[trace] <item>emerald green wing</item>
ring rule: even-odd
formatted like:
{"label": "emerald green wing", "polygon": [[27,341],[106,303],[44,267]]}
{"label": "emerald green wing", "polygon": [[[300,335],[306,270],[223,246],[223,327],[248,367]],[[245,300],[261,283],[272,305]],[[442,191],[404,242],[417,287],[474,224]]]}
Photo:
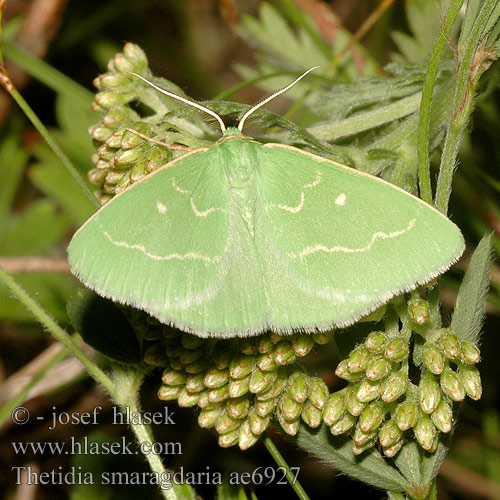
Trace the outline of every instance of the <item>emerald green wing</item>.
{"label": "emerald green wing", "polygon": [[217,163],[213,149],[195,151],[168,164],[114,198],[83,225],[75,235],[68,248],[69,260],[72,270],[83,282],[103,296],[143,309],[164,322],[195,329],[203,328],[203,311],[194,311],[199,305],[210,301],[218,293],[226,278],[228,267],[224,266],[229,232],[229,208],[225,177]]}
{"label": "emerald green wing", "polygon": [[260,202],[256,245],[265,269],[264,278],[270,303],[269,323],[272,329],[285,332],[297,328],[305,330],[351,324],[397,294],[414,288],[446,270],[463,253],[464,243],[460,231],[451,221],[421,200],[380,179],[287,146],[269,144],[259,149],[258,187]]}

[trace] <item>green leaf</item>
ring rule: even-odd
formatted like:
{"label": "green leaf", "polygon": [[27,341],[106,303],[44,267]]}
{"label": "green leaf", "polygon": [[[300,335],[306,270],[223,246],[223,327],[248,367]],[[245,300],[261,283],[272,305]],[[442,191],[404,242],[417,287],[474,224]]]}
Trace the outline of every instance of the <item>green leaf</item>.
{"label": "green leaf", "polygon": [[299,432],[297,442],[299,446],[326,463],[339,470],[349,476],[359,480],[375,487],[391,491],[406,492],[410,486],[408,482],[399,472],[389,465],[375,449],[368,451],[359,456],[354,455],[351,439],[346,437],[335,437],[330,435],[327,427],[323,425],[317,433],[302,426]]}
{"label": "green leaf", "polygon": [[398,469],[409,482],[414,489],[419,487],[424,486],[422,475],[420,459],[421,455],[420,451],[421,449],[415,441],[407,441],[393,460]]}
{"label": "green leaf", "polygon": [[58,202],[76,226],[80,226],[94,213],[95,209],[86,196],[75,182],[73,177],[61,163],[54,159],[47,160],[33,167],[29,172],[30,179],[34,185],[49,197]]}
{"label": "green leaf", "polygon": [[0,229],[3,229],[6,222],[6,217],[9,211],[18,187],[27,159],[27,154],[21,147],[16,123],[5,134],[4,138],[0,144],[0,169],[1,173],[0,192]]}
{"label": "green leaf", "polygon": [[248,497],[243,487],[231,486],[226,479],[222,484],[217,486],[217,500],[248,500]]}
{"label": "green leaf", "polygon": [[62,214],[58,214],[56,207],[50,200],[41,200],[31,204],[22,214],[10,220],[4,233],[0,240],[0,254],[5,256],[46,254],[56,243],[58,243],[69,229],[69,223],[66,216]]}
{"label": "green leaf", "polygon": [[484,318],[489,282],[489,278],[492,256],[492,234],[488,234],[483,237],[477,247],[472,256],[458,293],[456,304],[451,322],[451,326],[455,334],[461,339],[469,339],[477,343]]}
{"label": "green leaf", "polygon": [[67,308],[69,317],[74,328],[81,335],[85,342],[112,359],[116,361],[127,363],[137,363],[141,361],[141,349],[136,335],[132,327],[120,309],[112,301],[100,297],[92,291],[87,289],[79,289],[73,297],[69,300]]}

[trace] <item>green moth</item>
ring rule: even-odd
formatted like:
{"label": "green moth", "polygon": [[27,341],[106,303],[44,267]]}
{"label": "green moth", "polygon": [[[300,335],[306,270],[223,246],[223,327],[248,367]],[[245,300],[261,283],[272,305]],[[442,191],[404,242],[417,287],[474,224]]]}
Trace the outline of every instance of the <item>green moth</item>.
{"label": "green moth", "polygon": [[[267,330],[283,333],[324,330],[353,323],[398,294],[413,289],[445,271],[461,256],[465,243],[457,226],[430,205],[383,180],[296,148],[274,143],[262,144],[242,134],[243,124],[249,114],[297,82],[300,78],[250,110],[241,120],[238,128],[226,128],[219,116],[195,103],[187,102],[215,116],[221,125],[223,136],[213,147],[197,149],[167,164],[115,197],[88,220],[74,235],[68,250],[72,271],[83,282],[102,296],[143,310],[163,322],[203,337],[227,337],[256,335]],[[185,99],[160,89],[163,93],[181,100]]]}

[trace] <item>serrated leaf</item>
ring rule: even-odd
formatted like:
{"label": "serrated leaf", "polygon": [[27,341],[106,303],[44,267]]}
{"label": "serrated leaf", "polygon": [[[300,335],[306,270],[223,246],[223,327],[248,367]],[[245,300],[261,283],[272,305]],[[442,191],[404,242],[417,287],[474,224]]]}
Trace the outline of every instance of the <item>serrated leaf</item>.
{"label": "serrated leaf", "polygon": [[122,311],[110,300],[102,298],[92,291],[87,289],[79,289],[68,302],[67,309],[70,320],[76,331],[81,335],[85,342],[113,360],[125,363],[138,363],[141,359],[141,349],[135,332]]}
{"label": "serrated leaf", "polygon": [[[68,318],[66,312],[66,297],[73,292],[78,284],[77,280],[71,276],[58,273],[30,273],[16,275],[16,281],[32,296],[36,298],[37,302],[60,323],[67,323]],[[6,287],[0,284],[0,321],[4,320],[31,323],[35,321],[32,313],[25,308],[12,294]]]}
{"label": "serrated leaf", "polygon": [[297,440],[298,445],[309,453],[349,476],[375,487],[390,491],[406,492],[410,486],[407,480],[395,469],[387,463],[377,450],[372,449],[359,456],[354,455],[351,438],[331,436],[327,427],[323,425],[318,432],[309,430],[305,426],[301,426]]}
{"label": "serrated leaf", "polygon": [[452,317],[451,326],[455,334],[461,339],[468,339],[477,343],[485,314],[485,308],[489,285],[489,279],[492,256],[492,234],[488,234],[483,237],[479,243],[472,256],[467,270],[462,281],[457,297],[456,305]]}
{"label": "serrated leaf", "polygon": [[414,488],[424,485],[422,475],[420,459],[421,455],[421,449],[415,441],[408,441],[403,446],[394,459],[394,462],[398,469]]}
{"label": "serrated leaf", "polygon": [[2,236],[0,236],[0,255],[6,256],[46,254],[48,250],[61,240],[69,228],[69,221],[65,215],[57,213],[57,208],[50,200],[41,200],[33,203],[20,215],[13,218],[7,223],[7,228]]}

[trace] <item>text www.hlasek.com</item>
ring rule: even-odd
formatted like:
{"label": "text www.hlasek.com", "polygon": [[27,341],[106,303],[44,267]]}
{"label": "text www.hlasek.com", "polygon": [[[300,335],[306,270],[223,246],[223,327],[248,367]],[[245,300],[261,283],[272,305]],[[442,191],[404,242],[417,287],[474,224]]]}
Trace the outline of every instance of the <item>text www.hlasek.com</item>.
{"label": "text www.hlasek.com", "polygon": [[32,454],[39,455],[47,453],[53,455],[133,455],[144,454],[142,455],[182,454],[182,447],[180,442],[144,442],[137,444],[134,442],[127,441],[124,435],[119,441],[107,442],[105,441],[101,442],[91,441],[85,436],[82,440],[78,441],[72,436],[69,442],[48,441],[46,442],[32,442],[28,441],[11,443],[15,454],[20,455]]}

